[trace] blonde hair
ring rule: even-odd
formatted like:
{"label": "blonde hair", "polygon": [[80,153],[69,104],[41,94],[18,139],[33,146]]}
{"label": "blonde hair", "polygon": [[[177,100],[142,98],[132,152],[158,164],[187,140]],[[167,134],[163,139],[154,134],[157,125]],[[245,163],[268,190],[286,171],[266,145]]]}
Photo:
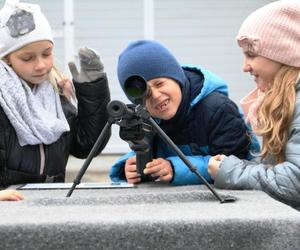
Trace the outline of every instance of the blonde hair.
{"label": "blonde hair", "polygon": [[258,135],[262,136],[262,150],[261,152],[262,160],[269,156],[274,157],[276,165],[277,164],[285,161],[285,148],[288,138],[289,128],[292,121],[295,107],[296,93],[296,81],[300,71],[300,69],[291,66],[283,65],[275,76],[273,83],[267,91],[263,102],[258,111],[258,127],[253,131]]}
{"label": "blonde hair", "polygon": [[49,81],[53,87],[57,92],[61,92],[60,91],[59,87],[58,82],[64,79],[64,77],[62,73],[53,65],[52,69],[51,70],[48,75]]}
{"label": "blonde hair", "polygon": [[[77,102],[76,98],[75,89],[73,85],[72,81],[68,80],[66,76],[64,76],[64,74],[53,65],[53,66],[48,76],[49,81],[55,90],[56,91],[61,95],[64,95],[71,103],[76,104]],[[62,82],[65,82],[63,85]],[[66,85],[66,81],[68,82]]]}

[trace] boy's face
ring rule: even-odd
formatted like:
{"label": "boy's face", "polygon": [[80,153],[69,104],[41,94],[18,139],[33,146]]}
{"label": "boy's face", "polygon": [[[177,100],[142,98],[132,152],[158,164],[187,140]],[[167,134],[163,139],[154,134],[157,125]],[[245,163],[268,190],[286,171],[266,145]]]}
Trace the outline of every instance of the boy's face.
{"label": "boy's face", "polygon": [[179,84],[175,80],[168,78],[156,78],[148,81],[149,92],[147,96],[146,102],[146,106],[151,116],[164,120],[168,120],[174,117],[178,109],[182,99],[182,95],[181,90]]}
{"label": "boy's face", "polygon": [[34,42],[27,45],[18,50],[13,52],[6,57],[7,63],[11,66],[18,76],[25,80],[29,85],[33,85],[41,83],[48,79],[48,74],[51,70],[53,66],[53,45],[50,41],[44,40],[42,41]]}

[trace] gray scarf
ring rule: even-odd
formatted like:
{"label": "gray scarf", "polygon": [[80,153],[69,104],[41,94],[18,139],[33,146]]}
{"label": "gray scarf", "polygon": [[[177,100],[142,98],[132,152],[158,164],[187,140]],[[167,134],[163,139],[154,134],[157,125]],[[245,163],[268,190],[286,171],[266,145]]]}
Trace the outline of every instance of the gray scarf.
{"label": "gray scarf", "polygon": [[56,93],[49,81],[47,81],[37,85],[36,84],[32,90],[25,81],[21,80],[11,68],[0,59],[0,104],[16,132],[19,142],[21,146],[27,145],[50,144],[58,140],[63,133],[71,130],[63,112],[62,107],[58,93]]}

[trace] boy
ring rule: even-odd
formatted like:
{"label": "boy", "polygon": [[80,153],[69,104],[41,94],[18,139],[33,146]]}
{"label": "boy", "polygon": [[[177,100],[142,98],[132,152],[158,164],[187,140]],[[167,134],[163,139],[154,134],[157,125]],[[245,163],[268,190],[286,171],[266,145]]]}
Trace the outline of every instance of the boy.
{"label": "boy", "polygon": [[[155,41],[141,40],[130,44],[120,55],[117,69],[119,81],[123,90],[125,81],[131,76],[136,75],[143,77],[147,82],[149,90],[145,104],[148,111],[174,143],[178,146],[207,181],[211,183],[212,181],[207,171],[208,162],[212,155],[219,154],[233,154],[241,158],[247,157],[251,143],[251,139],[243,118],[235,104],[227,97],[227,86],[223,80],[207,70],[194,66],[181,67],[174,56],[161,44]],[[144,174],[152,176],[158,180],[176,185],[193,184],[200,184],[201,180],[189,170],[177,155],[160,138],[156,137],[153,143],[154,159],[145,165]],[[142,180],[136,169],[136,159],[132,152],[120,159],[111,169],[110,176],[114,182],[125,180],[130,183],[138,183]]]}

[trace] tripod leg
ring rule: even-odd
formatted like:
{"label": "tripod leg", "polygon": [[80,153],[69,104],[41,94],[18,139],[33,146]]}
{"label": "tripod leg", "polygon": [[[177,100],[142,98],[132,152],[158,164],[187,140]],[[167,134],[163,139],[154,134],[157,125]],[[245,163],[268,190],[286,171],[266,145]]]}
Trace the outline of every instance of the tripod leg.
{"label": "tripod leg", "polygon": [[157,133],[158,133],[162,140],[166,142],[176,153],[181,159],[196,176],[201,179],[201,180],[207,187],[215,196],[221,203],[230,202],[231,202],[235,201],[235,197],[227,196],[229,197],[222,198],[217,192],[206,180],[197,170],[177,146],[165,133],[156,123],[151,117],[147,117],[150,123]]}
{"label": "tripod leg", "polygon": [[73,184],[66,197],[70,197],[72,193],[78,184],[80,184],[80,182],[90,163],[98,150],[100,145],[102,145],[102,144],[106,137],[109,132],[110,128],[111,128],[112,122],[108,121],[103,129],[94,145],[85,161],[84,162],[81,168],[73,182]]}

